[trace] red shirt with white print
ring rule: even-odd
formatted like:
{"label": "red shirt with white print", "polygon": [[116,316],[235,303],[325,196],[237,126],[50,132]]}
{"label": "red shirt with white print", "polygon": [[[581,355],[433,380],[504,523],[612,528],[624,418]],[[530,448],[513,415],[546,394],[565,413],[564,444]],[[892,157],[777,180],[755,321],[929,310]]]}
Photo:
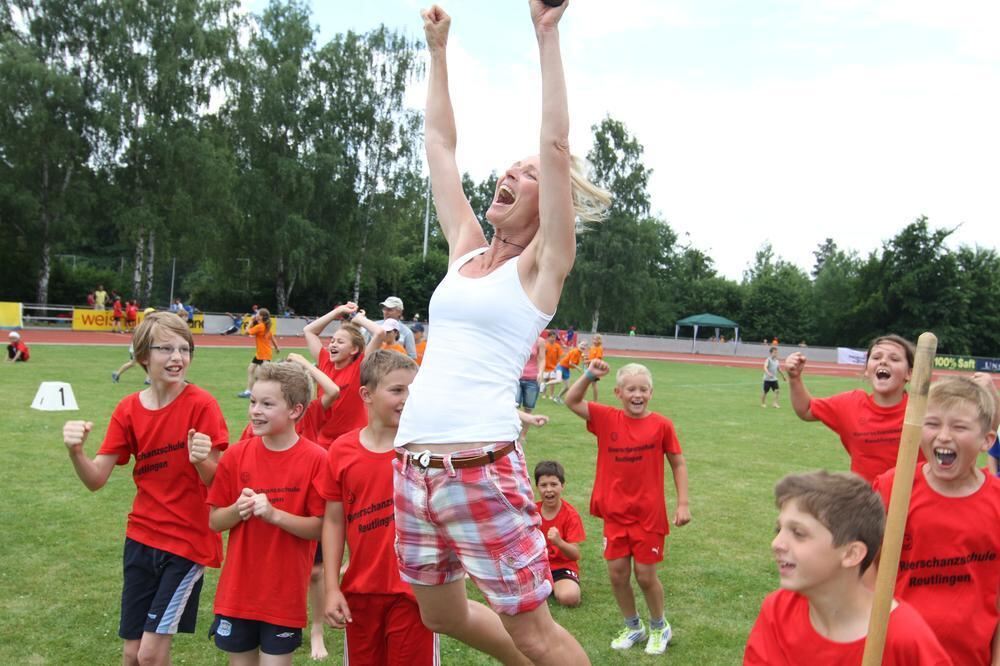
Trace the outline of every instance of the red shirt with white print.
{"label": "red shirt with white print", "polygon": [[596,476],[590,504],[590,514],[621,525],[639,524],[647,533],[669,535],[664,483],[665,454],[682,454],[672,421],[654,411],[641,418],[630,418],[623,410],[589,401],[588,431],[597,436],[598,450]]}
{"label": "red shirt with white print", "polygon": [[209,436],[215,449],[224,450],[228,445],[228,430],[218,403],[209,393],[192,384],[187,384],[177,398],[161,409],[151,410],[142,405],[139,392],[125,397],[115,409],[98,455],[115,455],[118,465],[124,465],[134,456],[133,480],[136,486],[136,494],[126,527],[126,536],[140,543],[177,555],[206,566],[218,567],[221,561],[222,549],[221,537],[208,528],[207,489],[189,458],[187,445],[189,428]]}
{"label": "red shirt with white print", "polygon": [[[286,627],[304,627],[307,621],[306,604],[307,590],[317,542],[296,536],[257,517],[251,517],[230,528],[225,562],[221,572],[215,598],[214,613],[238,618],[261,621]],[[325,505],[314,484],[325,463],[325,452],[316,444],[302,437],[289,449],[274,452],[265,446],[260,436],[236,443],[222,458],[207,497],[207,505],[226,508],[236,502],[245,487],[264,494],[273,507],[296,516],[323,516]]]}

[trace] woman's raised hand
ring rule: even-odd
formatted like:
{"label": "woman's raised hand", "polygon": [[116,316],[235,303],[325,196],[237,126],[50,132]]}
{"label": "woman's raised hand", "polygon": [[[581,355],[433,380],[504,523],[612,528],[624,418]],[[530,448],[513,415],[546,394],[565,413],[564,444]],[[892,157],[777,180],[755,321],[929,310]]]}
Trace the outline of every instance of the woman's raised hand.
{"label": "woman's raised hand", "polygon": [[451,17],[438,5],[433,5],[429,8],[421,11],[421,15],[424,22],[424,29],[427,42],[428,50],[433,51],[446,49],[448,33],[450,28]]}

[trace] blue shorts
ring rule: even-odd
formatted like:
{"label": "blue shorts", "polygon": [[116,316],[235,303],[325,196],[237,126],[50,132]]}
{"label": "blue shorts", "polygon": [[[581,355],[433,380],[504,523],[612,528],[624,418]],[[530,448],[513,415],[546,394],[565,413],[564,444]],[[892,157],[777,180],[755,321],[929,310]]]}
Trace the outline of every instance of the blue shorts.
{"label": "blue shorts", "polygon": [[223,651],[231,653],[240,653],[255,650],[259,647],[261,652],[272,655],[284,655],[293,653],[302,644],[302,629],[272,624],[257,620],[242,619],[216,614],[208,636],[214,637],[216,646]]}
{"label": "blue shorts", "polygon": [[204,566],[165,551],[126,538],[123,557],[124,580],[122,594],[119,636],[126,640],[139,640],[145,632],[161,634],[194,633],[200,593],[203,581]]}
{"label": "blue shorts", "polygon": [[537,380],[520,379],[518,383],[518,388],[516,400],[517,405],[525,409],[534,409],[536,405],[539,394],[539,388]]}
{"label": "blue shorts", "polygon": [[561,377],[564,381],[568,381],[570,378],[570,369],[567,367],[559,365],[556,370],[560,373]]}

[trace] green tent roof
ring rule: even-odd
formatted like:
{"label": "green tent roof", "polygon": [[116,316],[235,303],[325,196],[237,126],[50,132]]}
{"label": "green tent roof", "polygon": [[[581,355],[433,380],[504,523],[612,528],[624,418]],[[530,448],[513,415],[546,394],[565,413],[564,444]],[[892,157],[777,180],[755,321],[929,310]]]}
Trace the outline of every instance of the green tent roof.
{"label": "green tent roof", "polygon": [[707,313],[692,315],[678,321],[677,325],[683,326],[726,327],[737,328],[739,325],[735,322],[724,317]]}

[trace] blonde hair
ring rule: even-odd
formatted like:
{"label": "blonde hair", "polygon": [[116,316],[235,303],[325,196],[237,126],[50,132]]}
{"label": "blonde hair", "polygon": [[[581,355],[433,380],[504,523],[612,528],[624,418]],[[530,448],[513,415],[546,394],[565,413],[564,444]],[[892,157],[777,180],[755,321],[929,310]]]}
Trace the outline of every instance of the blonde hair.
{"label": "blonde hair", "polygon": [[288,406],[293,407],[300,404],[307,407],[312,397],[313,388],[312,379],[305,368],[299,364],[291,361],[283,361],[279,362],[265,362],[259,365],[255,372],[254,383],[261,381],[271,381],[276,382],[280,385],[283,398]]}
{"label": "blonde hair", "polygon": [[647,367],[638,363],[628,363],[620,368],[616,374],[616,386],[620,386],[625,378],[640,375],[644,376],[648,379],[651,389],[653,386],[653,379],[651,373]]}
{"label": "blonde hair", "polygon": [[355,324],[346,321],[341,323],[339,329],[345,332],[349,337],[351,343],[356,351],[352,355],[352,359],[365,350],[366,345],[365,340],[360,328]]}
{"label": "blonde hair", "polygon": [[571,160],[570,174],[574,209],[577,217],[582,223],[592,223],[601,221],[605,216],[607,210],[613,199],[611,192],[600,187],[589,180],[586,174],[586,164],[584,160],[574,156]]}
{"label": "blonde hair", "polygon": [[162,328],[167,333],[175,334],[183,338],[190,349],[190,358],[194,357],[195,345],[193,336],[188,326],[177,314],[167,311],[161,311],[146,314],[133,335],[133,349],[135,360],[143,367],[147,366],[151,349],[153,345],[156,332]]}
{"label": "blonde hair", "polygon": [[602,338],[601,334],[594,334],[591,338],[591,344],[596,345],[602,346],[603,342],[603,338]]}
{"label": "blonde hair", "polygon": [[994,393],[967,377],[955,377],[934,383],[931,387],[928,397],[928,405],[936,405],[947,410],[963,405],[971,406],[976,410],[977,418],[983,432],[990,432],[993,428],[997,406],[997,399]]}
{"label": "blonde hair", "polygon": [[360,385],[364,386],[373,391],[377,388],[378,384],[391,372],[403,369],[416,372],[418,367],[414,360],[407,356],[394,351],[381,349],[367,355],[361,365],[360,372]]}

